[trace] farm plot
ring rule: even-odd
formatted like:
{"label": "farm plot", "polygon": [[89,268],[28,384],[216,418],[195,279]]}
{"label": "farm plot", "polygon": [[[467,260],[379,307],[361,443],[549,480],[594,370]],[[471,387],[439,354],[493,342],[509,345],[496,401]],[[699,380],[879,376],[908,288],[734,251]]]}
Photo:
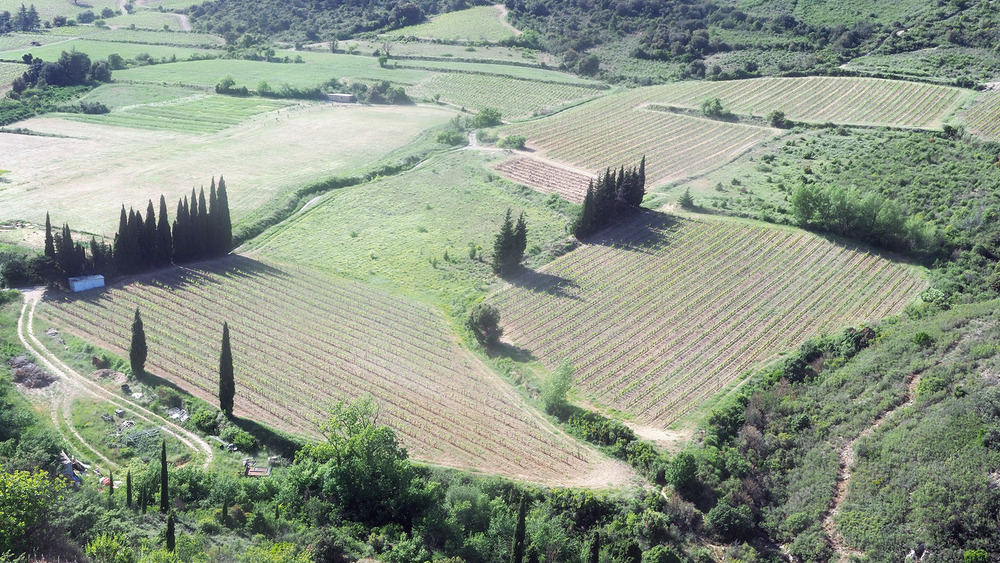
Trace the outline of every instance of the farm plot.
{"label": "farm plot", "polygon": [[643,97],[641,92],[629,92],[622,95],[609,96],[568,110],[550,118],[510,126],[503,129],[503,133],[526,135],[529,146],[550,158],[595,173],[609,167],[634,166],[644,154],[647,158],[647,182],[650,186],[680,179],[705,172],[728,162],[760,142],[777,134],[778,130],[634,108]]}
{"label": "farm plot", "polygon": [[67,119],[105,125],[114,125],[135,128],[172,131],[187,133],[208,133],[217,132],[240,123],[256,115],[273,111],[293,105],[289,102],[256,98],[238,98],[215,95],[192,95],[184,98],[136,105],[126,106],[106,114],[89,115],[85,114],[70,114],[63,116]]}
{"label": "farm plot", "polygon": [[26,65],[14,63],[0,63],[0,91],[3,91],[10,87],[14,80],[23,74],[27,68]]}
{"label": "farm plot", "polygon": [[441,100],[456,106],[478,109],[493,107],[499,109],[504,119],[517,119],[547,113],[573,102],[585,100],[603,95],[605,91],[589,86],[547,83],[504,77],[453,73],[436,74],[407,90],[412,95],[429,99],[439,94]]}
{"label": "farm plot", "polygon": [[614,230],[535,273],[528,273],[489,300],[499,308],[506,337],[529,351],[551,368],[565,360],[575,365],[576,385],[597,402],[634,415],[640,422],[664,426],[676,420],[752,367],[816,334],[899,312],[925,285],[906,267],[869,253],[835,244],[811,234],[758,225],[702,219],[674,219],[658,213],[647,213],[633,224]]}
{"label": "farm plot", "polygon": [[[86,123],[53,117],[35,118],[17,124],[21,127],[58,136],[34,136],[0,133],[6,182],[0,184],[0,218],[19,218],[41,225],[48,210],[55,222],[68,221],[74,229],[112,236],[117,227],[119,204],[145,209],[148,199],[164,194],[171,205],[194,187],[206,185],[213,176],[225,175],[235,225],[282,193],[317,179],[349,173],[373,163],[413,140],[426,129],[446,123],[454,112],[434,107],[339,107],[326,104],[308,104],[257,115],[237,125],[212,133],[182,132]],[[350,131],[351,143],[343,143],[345,131]]]}
{"label": "farm plot", "polygon": [[150,44],[157,45],[178,45],[198,47],[222,47],[226,41],[221,37],[206,33],[164,31],[160,30],[117,28],[116,29],[96,28],[85,36],[89,39],[103,41]]}
{"label": "farm plot", "polygon": [[725,109],[740,114],[766,115],[775,110],[783,111],[789,119],[817,123],[829,122],[856,125],[879,125],[920,128],[939,128],[946,117],[958,108],[973,92],[965,89],[922,83],[870,78],[808,77],[804,78],[765,78],[745,80],[708,82],[685,82],[649,88],[648,102],[672,104],[689,108],[699,108],[702,101],[709,98],[720,98]]}
{"label": "farm plot", "polygon": [[508,159],[493,167],[504,177],[509,180],[532,188],[544,193],[555,193],[570,202],[582,204],[589,184],[596,177],[537,159],[526,157]]}
{"label": "farm plot", "polygon": [[100,0],[77,3],[65,0],[30,0],[26,3],[19,0],[0,0],[0,11],[7,11],[16,15],[22,3],[28,6],[34,5],[42,21],[50,20],[57,15],[63,15],[69,18],[76,18],[79,13],[88,9],[99,15],[104,8],[117,9],[117,0]]}
{"label": "farm plot", "polygon": [[992,90],[982,94],[970,108],[966,111],[964,116],[967,130],[972,133],[993,141],[1000,141],[1000,90]]}
{"label": "farm plot", "polygon": [[[541,66],[543,63],[551,67],[558,67],[558,59],[547,53],[520,48],[505,47],[494,45],[460,46],[422,41],[402,41],[393,44],[391,50],[393,57],[419,58],[425,60],[444,59],[488,61],[496,63],[511,62],[519,65],[530,64]],[[353,49],[366,55],[383,48],[384,42],[359,39],[338,42],[338,47],[341,51]],[[324,50],[328,44],[319,44]]]}
{"label": "farm plot", "polygon": [[213,404],[218,399],[217,358],[223,320],[230,324],[236,379],[235,414],[314,438],[319,437],[317,424],[333,402],[371,394],[379,403],[385,422],[396,430],[413,457],[430,462],[552,484],[608,481],[611,463],[546,423],[486,367],[458,346],[444,319],[430,308],[357,282],[321,275],[309,270],[235,256],[201,267],[168,269],[141,281],[132,282],[88,297],[60,297],[43,303],[36,312],[41,321],[124,355],[129,348],[130,320],[137,306],[143,314],[149,348],[148,369]]}
{"label": "farm plot", "polygon": [[395,30],[385,35],[392,37],[415,37],[454,41],[472,41],[495,42],[520,33],[502,19],[505,12],[498,6],[479,6],[463,10],[441,14],[428,22]]}
{"label": "farm plot", "polygon": [[[49,61],[57,60],[63,51],[70,51],[74,49],[87,54],[92,61],[105,60],[112,54],[117,54],[127,59],[133,59],[142,54],[147,54],[159,61],[164,60],[185,60],[194,55],[217,55],[218,51],[190,47],[113,42],[104,40],[72,39],[67,41],[57,42],[41,46],[33,46],[14,49],[0,52],[0,58],[9,60],[13,59],[20,60],[24,54],[29,53],[36,57]],[[127,71],[115,71],[112,76],[117,80],[123,80],[122,75]],[[149,67],[139,68],[155,68],[163,65],[153,65]],[[224,74],[216,77],[216,83]]]}

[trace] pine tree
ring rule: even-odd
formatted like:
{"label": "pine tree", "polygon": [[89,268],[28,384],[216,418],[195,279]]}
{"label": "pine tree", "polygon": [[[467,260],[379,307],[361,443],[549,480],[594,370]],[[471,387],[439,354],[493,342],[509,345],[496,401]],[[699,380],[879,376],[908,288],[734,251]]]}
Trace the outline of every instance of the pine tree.
{"label": "pine tree", "polygon": [[165,514],[168,510],[169,502],[168,473],[167,469],[166,454],[165,441],[161,441],[161,481],[160,486],[161,490],[160,495],[160,511]]}
{"label": "pine tree", "polygon": [[694,200],[690,193],[690,188],[686,188],[684,194],[679,198],[678,202],[681,207],[687,209],[691,209],[696,207]]}
{"label": "pine tree", "polygon": [[173,513],[168,515],[166,525],[166,547],[167,551],[171,552],[175,552],[175,525]]}
{"label": "pine tree", "polygon": [[511,563],[523,563],[525,547],[524,543],[525,539],[525,524],[527,504],[526,495],[522,495],[518,511],[518,518],[512,548],[512,552]]}
{"label": "pine tree", "polygon": [[231,218],[229,209],[228,200],[224,178],[220,176],[217,193],[218,205],[218,214],[217,225],[219,241],[220,255],[228,254],[232,247],[233,243]]}
{"label": "pine tree", "polygon": [[220,409],[227,417],[232,418],[235,390],[234,376],[228,323],[224,321],[219,367],[219,393]]}
{"label": "pine tree", "polygon": [[173,247],[170,224],[167,214],[167,208],[164,196],[161,194],[159,205],[159,218],[157,227],[156,246],[156,258],[155,262],[156,266],[161,267],[166,266],[170,264],[173,252]]}
{"label": "pine tree", "polygon": [[55,257],[55,249],[49,213],[46,213],[45,230],[45,239],[44,254],[47,258],[54,259]]}
{"label": "pine tree", "polygon": [[133,373],[138,378],[145,374],[144,367],[147,357],[148,352],[143,324],[138,307],[137,306],[132,325],[132,334],[129,354],[130,364]]}
{"label": "pine tree", "polygon": [[133,499],[132,482],[131,473],[128,469],[126,479],[126,504],[129,509],[133,509]]}

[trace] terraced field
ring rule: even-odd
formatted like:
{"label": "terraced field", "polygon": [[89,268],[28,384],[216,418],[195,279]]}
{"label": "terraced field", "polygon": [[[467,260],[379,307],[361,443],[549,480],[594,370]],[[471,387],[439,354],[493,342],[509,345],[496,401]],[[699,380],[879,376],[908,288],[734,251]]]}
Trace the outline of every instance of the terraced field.
{"label": "terraced field", "polygon": [[455,41],[474,41],[495,42],[514,35],[518,32],[502,20],[503,11],[501,6],[479,6],[463,10],[441,14],[422,24],[402,28],[385,34],[389,37],[414,37]]}
{"label": "terraced field", "polygon": [[503,134],[521,134],[527,137],[529,146],[548,157],[594,173],[602,171],[607,167],[634,166],[644,154],[647,158],[647,182],[650,186],[680,179],[705,172],[730,161],[762,141],[780,133],[775,129],[723,122],[676,114],[638,109],[634,93],[610,96],[570,109],[550,118],[513,125],[503,129]]}
{"label": "terraced field", "polygon": [[582,204],[586,194],[587,188],[595,177],[530,157],[519,157],[506,160],[494,167],[504,178],[520,184],[525,185],[544,193],[555,193],[570,202]]}
{"label": "terraced field", "polygon": [[1000,90],[994,90],[982,94],[976,101],[965,113],[966,128],[970,132],[983,137],[989,140],[1000,141]]}
{"label": "terraced field", "polygon": [[632,414],[643,423],[664,426],[676,420],[753,367],[813,335],[897,313],[926,285],[907,268],[878,256],[829,242],[809,233],[758,225],[703,219],[677,219],[651,211],[631,225],[614,230],[536,272],[527,273],[489,300],[499,308],[506,337],[552,368],[565,360],[575,365],[576,385],[596,402]]}
{"label": "terraced field", "polygon": [[213,404],[218,399],[217,360],[223,320],[230,323],[236,378],[235,414],[304,435],[319,437],[317,423],[332,402],[371,393],[380,405],[384,422],[396,429],[403,443],[417,459],[548,483],[606,483],[617,466],[545,423],[505,384],[457,344],[444,319],[427,306],[393,296],[371,286],[276,263],[233,257],[201,267],[176,268],[87,297],[62,297],[45,303],[37,310],[38,319],[127,356],[130,320],[136,307],[142,311],[149,347],[148,369]]}
{"label": "terraced field", "polygon": [[735,113],[765,116],[773,110],[783,111],[789,119],[808,122],[924,128],[939,128],[946,117],[959,108],[962,103],[974,93],[969,90],[931,84],[871,78],[807,77],[803,78],[763,78],[751,80],[677,83],[649,89],[646,98],[649,102],[666,103],[697,110],[704,99],[719,98],[724,108]]}

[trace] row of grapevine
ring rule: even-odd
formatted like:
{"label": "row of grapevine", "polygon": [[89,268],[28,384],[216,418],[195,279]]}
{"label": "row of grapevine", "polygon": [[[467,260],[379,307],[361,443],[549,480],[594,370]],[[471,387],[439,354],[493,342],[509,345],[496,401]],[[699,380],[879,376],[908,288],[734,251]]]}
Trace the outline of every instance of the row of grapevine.
{"label": "row of grapevine", "polygon": [[144,317],[150,352],[147,368],[211,403],[216,403],[218,342],[223,320],[229,321],[236,372],[236,415],[256,417],[269,425],[318,438],[317,425],[332,402],[371,393],[381,406],[384,420],[392,426],[415,458],[446,465],[477,469],[540,482],[567,482],[597,470],[603,462],[595,452],[582,448],[535,416],[523,401],[455,342],[444,319],[428,307],[354,282],[330,277],[305,269],[232,257],[205,268],[174,268],[158,273],[147,281],[125,284],[92,297],[62,297],[45,302],[37,315],[61,330],[70,331],[121,354],[127,353],[129,316],[139,306]]}
{"label": "row of grapevine", "polygon": [[644,219],[555,261],[539,274],[529,273],[520,281],[491,298],[501,312],[506,335],[551,367],[564,360],[574,364],[577,385],[597,401],[636,415],[640,421],[667,425],[760,362],[794,346],[811,335],[894,314],[923,288],[923,282],[906,268],[880,256],[829,242],[815,235],[763,226],[710,220],[675,220],[661,214],[648,213]]}
{"label": "row of grapevine", "polygon": [[965,113],[966,129],[971,132],[992,141],[1000,141],[1000,90],[993,90],[982,94],[976,101]]}
{"label": "row of grapevine", "polygon": [[533,188],[543,193],[555,193],[568,201],[579,204],[583,202],[589,183],[594,180],[593,176],[533,158],[525,157],[506,160],[494,167],[503,177],[514,182]]}

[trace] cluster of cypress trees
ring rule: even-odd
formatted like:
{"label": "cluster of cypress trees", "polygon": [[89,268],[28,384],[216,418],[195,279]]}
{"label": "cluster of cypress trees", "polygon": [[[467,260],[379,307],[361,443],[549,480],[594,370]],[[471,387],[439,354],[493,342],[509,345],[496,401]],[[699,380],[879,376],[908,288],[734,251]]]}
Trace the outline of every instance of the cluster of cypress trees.
{"label": "cluster of cypress trees", "polygon": [[176,220],[170,225],[165,199],[161,194],[158,220],[151,199],[147,207],[145,219],[142,214],[131,209],[127,213],[122,205],[118,232],[115,237],[114,250],[115,263],[119,274],[129,274],[144,270],[168,265],[172,262],[182,262],[224,255],[230,250],[232,243],[232,227],[224,178],[220,178],[217,190],[213,177],[207,204],[203,187],[198,195],[193,188],[189,202],[187,196],[178,201]]}
{"label": "cluster of cypress trees", "polygon": [[511,211],[508,207],[504,222],[494,241],[493,253],[491,265],[493,272],[501,276],[514,271],[520,263],[526,248],[527,230],[523,212],[519,216],[516,227],[512,220]]}
{"label": "cluster of cypress trees", "polygon": [[573,234],[578,238],[586,237],[604,228],[619,218],[633,214],[639,209],[645,194],[645,155],[638,166],[627,170],[623,167],[616,172],[609,169],[599,177],[596,186],[593,181],[589,185],[581,211],[572,227]]}
{"label": "cluster of cypress trees", "polygon": [[40,266],[44,276],[50,284],[65,283],[67,278],[88,274],[110,274],[112,250],[106,243],[97,241],[95,237],[91,237],[89,257],[83,243],[73,241],[72,234],[69,226],[65,223],[59,232],[54,234],[51,225],[50,215],[46,213],[44,254]]}

